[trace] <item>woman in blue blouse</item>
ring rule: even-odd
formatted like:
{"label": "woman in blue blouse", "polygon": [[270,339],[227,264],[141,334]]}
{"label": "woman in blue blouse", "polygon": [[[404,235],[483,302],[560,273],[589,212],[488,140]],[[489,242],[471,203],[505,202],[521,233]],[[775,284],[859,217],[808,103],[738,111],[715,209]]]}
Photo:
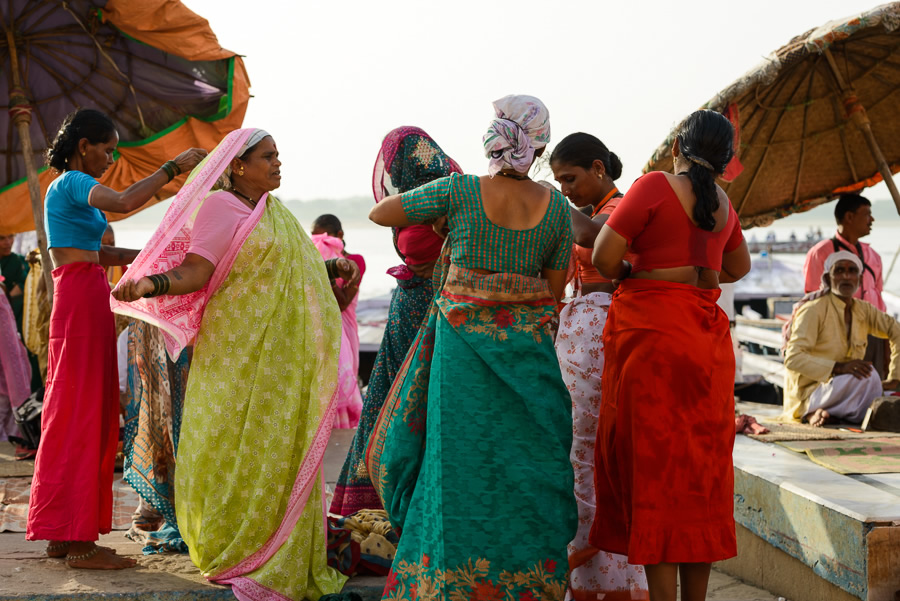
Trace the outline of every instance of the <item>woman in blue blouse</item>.
{"label": "woman in blue blouse", "polygon": [[46,553],[52,557],[65,557],[70,567],[92,569],[120,569],[134,566],[136,562],[95,544],[99,535],[111,531],[113,470],[118,437],[118,388],[115,325],[109,304],[110,293],[105,266],[130,264],[139,251],[100,245],[107,223],[104,212],[129,213],[146,204],[161,188],[181,172],[193,169],[207,153],[201,149],[189,149],[165,164],[152,175],[119,192],[96,182],[112,163],[119,137],[111,119],[99,111],[84,108],[67,116],[47,154],[49,166],[62,174],[50,184],[44,201],[50,253],[53,264],[54,297],[51,317],[47,385],[42,418],[42,434],[35,465],[27,527],[27,540],[50,540]]}

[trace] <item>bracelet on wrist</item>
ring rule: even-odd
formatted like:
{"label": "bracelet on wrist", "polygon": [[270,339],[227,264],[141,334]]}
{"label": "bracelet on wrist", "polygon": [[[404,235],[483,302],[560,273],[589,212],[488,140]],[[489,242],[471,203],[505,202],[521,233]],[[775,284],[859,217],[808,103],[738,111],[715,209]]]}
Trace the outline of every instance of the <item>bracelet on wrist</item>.
{"label": "bracelet on wrist", "polygon": [[153,290],[142,297],[146,298],[150,298],[167,294],[171,284],[171,280],[164,274],[154,274],[147,276],[153,285]]}
{"label": "bracelet on wrist", "polygon": [[178,164],[173,160],[168,160],[170,161],[166,161],[166,164],[170,165],[174,171],[175,175],[180,175],[182,172],[182,170]]}
{"label": "bracelet on wrist", "polygon": [[333,258],[325,261],[326,271],[328,276],[330,280],[334,280],[339,277],[337,265],[338,258]]}
{"label": "bracelet on wrist", "polygon": [[167,176],[170,183],[175,176],[175,173],[170,164],[166,161],[160,168]]}

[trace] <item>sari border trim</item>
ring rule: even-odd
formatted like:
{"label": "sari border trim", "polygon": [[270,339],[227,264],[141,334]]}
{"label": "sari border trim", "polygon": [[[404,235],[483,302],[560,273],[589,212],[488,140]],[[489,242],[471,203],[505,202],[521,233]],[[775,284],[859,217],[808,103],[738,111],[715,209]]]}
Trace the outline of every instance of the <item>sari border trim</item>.
{"label": "sari border trim", "polygon": [[433,300],[432,305],[424,319],[416,338],[411,345],[402,364],[396,375],[370,435],[365,454],[365,462],[374,490],[384,506],[384,497],[382,489],[383,479],[381,456],[384,450],[385,435],[393,416],[397,413],[400,403],[405,400],[402,395],[392,394],[395,388],[402,385],[417,354],[415,351],[424,335],[426,324],[432,313],[436,311],[436,306]]}
{"label": "sari border trim", "polygon": [[444,291],[441,296],[455,302],[464,303],[469,303],[482,306],[498,306],[502,305],[515,304],[533,306],[555,306],[556,304],[552,298],[544,297],[533,300],[521,300],[513,298],[509,300],[490,300],[480,297],[470,296]]}
{"label": "sari border trim", "polygon": [[210,581],[224,585],[230,585],[234,596],[240,601],[292,601],[290,598],[246,576],[239,576],[222,581]]}
{"label": "sari border trim", "polygon": [[317,476],[321,468],[333,424],[338,390],[336,386],[325,412],[321,417],[309,451],[302,461],[282,521],[277,529],[260,549],[237,564],[219,574],[208,578],[212,582],[221,583],[254,571],[265,564],[281,547],[287,540],[305,508]]}

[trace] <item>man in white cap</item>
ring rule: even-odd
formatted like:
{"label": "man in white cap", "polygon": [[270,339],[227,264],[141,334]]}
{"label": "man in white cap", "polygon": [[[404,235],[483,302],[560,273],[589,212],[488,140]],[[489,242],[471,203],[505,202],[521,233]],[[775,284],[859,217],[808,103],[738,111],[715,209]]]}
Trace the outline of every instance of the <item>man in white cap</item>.
{"label": "man in white cap", "polygon": [[[884,388],[894,389],[900,382],[900,323],[865,301],[853,298],[859,286],[863,264],[855,254],[847,251],[831,253],[826,260],[821,289],[806,296],[794,313],[784,354],[785,376],[783,421],[806,421],[815,426],[822,426],[830,419],[860,424],[873,400],[882,395]],[[887,382],[882,382],[871,363],[863,360],[869,335],[889,340],[891,348],[890,368]]]}

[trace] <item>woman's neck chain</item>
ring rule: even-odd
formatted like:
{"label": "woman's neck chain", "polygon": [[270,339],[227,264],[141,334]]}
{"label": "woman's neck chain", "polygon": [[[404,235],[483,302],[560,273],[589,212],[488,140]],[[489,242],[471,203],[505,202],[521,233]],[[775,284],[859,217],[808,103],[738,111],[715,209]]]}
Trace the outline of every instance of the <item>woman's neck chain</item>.
{"label": "woman's neck chain", "polygon": [[248,196],[242,193],[235,188],[231,190],[234,194],[247,201],[251,206],[255,208],[259,200],[254,200]]}

